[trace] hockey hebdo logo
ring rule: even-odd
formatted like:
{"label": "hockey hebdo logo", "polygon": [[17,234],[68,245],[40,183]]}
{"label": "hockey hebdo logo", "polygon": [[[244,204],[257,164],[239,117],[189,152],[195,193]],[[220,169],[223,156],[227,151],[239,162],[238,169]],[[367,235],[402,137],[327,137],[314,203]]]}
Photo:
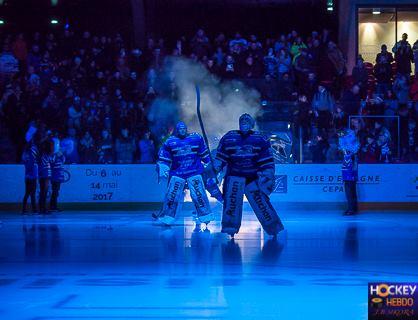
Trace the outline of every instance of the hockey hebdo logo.
{"label": "hockey hebdo logo", "polygon": [[401,320],[410,319],[418,319],[418,305],[417,301],[418,295],[417,289],[418,283],[369,283],[368,289],[369,305],[368,310],[369,320],[388,320],[397,319]]}

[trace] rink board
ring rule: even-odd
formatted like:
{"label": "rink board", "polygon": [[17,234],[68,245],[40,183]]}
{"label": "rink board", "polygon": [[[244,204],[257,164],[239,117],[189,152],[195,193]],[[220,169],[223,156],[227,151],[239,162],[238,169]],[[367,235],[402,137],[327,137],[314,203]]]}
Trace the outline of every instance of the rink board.
{"label": "rink board", "polygon": [[[66,182],[61,186],[60,201],[67,203],[150,203],[161,202],[163,198],[165,187],[164,183],[158,185],[155,165],[66,165]],[[304,165],[276,165],[276,182],[275,189],[271,197],[272,202],[304,202],[309,203],[322,202],[345,202],[344,190],[341,175],[341,165],[337,164],[316,165],[312,164]],[[418,202],[418,165],[406,164],[394,165],[360,165],[358,187],[359,201],[378,203],[397,202],[414,203]],[[22,165],[0,165],[0,203],[16,203],[21,201],[24,191],[24,169]]]}

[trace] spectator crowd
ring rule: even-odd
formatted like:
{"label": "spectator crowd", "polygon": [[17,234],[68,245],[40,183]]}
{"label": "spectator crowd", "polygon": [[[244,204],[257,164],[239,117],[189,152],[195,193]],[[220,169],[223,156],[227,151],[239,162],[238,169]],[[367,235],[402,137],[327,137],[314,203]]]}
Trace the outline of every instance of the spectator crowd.
{"label": "spectator crowd", "polygon": [[317,163],[332,162],[338,132],[349,125],[356,131],[361,143],[361,160],[368,163],[418,160],[418,78],[411,75],[413,62],[417,69],[418,41],[410,45],[406,33],[390,52],[385,44],[376,58],[376,64],[365,63],[360,55],[352,72],[348,72],[344,54],[332,39],[328,30],[313,32],[304,38],[295,31],[272,38],[259,38],[254,35],[244,36],[239,33],[230,38],[221,33],[211,38],[200,28],[192,38],[181,37],[171,45],[163,39],[149,38],[144,48],[131,47],[120,35],[93,35],[87,31],[79,33],[66,29],[62,33],[6,34],[1,35],[0,78],[0,163],[19,162],[26,143],[25,134],[29,128],[36,128],[41,140],[53,136],[58,138],[67,163],[154,163],[157,148],[170,132],[169,127],[163,136],[154,136],[150,133],[147,115],[154,100],[159,96],[177,102],[177,88],[174,80],[160,81],[167,56],[185,57],[202,64],[212,73],[223,79],[239,79],[259,89],[263,101],[289,101],[293,107],[289,116],[294,125],[294,138],[302,143],[311,153],[310,160]]}

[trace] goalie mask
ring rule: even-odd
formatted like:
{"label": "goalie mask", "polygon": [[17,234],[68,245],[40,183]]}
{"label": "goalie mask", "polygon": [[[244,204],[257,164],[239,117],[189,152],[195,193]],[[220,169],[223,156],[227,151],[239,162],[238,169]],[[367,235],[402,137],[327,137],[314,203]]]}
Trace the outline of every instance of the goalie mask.
{"label": "goalie mask", "polygon": [[175,133],[177,137],[181,138],[185,138],[187,136],[187,132],[188,133],[186,124],[183,122],[181,121],[177,123]]}
{"label": "goalie mask", "polygon": [[239,119],[239,128],[241,132],[245,134],[247,133],[254,128],[255,124],[255,120],[252,117],[252,116],[246,113],[245,113],[241,115]]}

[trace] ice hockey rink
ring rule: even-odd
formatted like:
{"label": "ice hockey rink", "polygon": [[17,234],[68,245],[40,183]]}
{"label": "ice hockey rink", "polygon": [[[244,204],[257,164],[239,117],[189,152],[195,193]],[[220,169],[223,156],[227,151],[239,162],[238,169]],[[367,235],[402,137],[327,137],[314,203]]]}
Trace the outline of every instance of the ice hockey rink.
{"label": "ice hockey rink", "polygon": [[287,230],[275,240],[263,233],[253,213],[246,209],[241,231],[233,241],[220,232],[220,210],[217,210],[217,221],[204,228],[195,224],[190,211],[186,210],[178,219],[178,224],[170,228],[157,225],[150,219],[150,211],[92,211],[88,212],[68,211],[50,216],[22,216],[12,212],[2,212],[0,216],[0,319],[281,319],[289,320],[316,319],[367,319],[367,283],[375,281],[418,281],[418,216],[412,212],[368,211],[352,217],[341,217],[341,212],[312,207],[307,210],[281,210],[277,207]]}

